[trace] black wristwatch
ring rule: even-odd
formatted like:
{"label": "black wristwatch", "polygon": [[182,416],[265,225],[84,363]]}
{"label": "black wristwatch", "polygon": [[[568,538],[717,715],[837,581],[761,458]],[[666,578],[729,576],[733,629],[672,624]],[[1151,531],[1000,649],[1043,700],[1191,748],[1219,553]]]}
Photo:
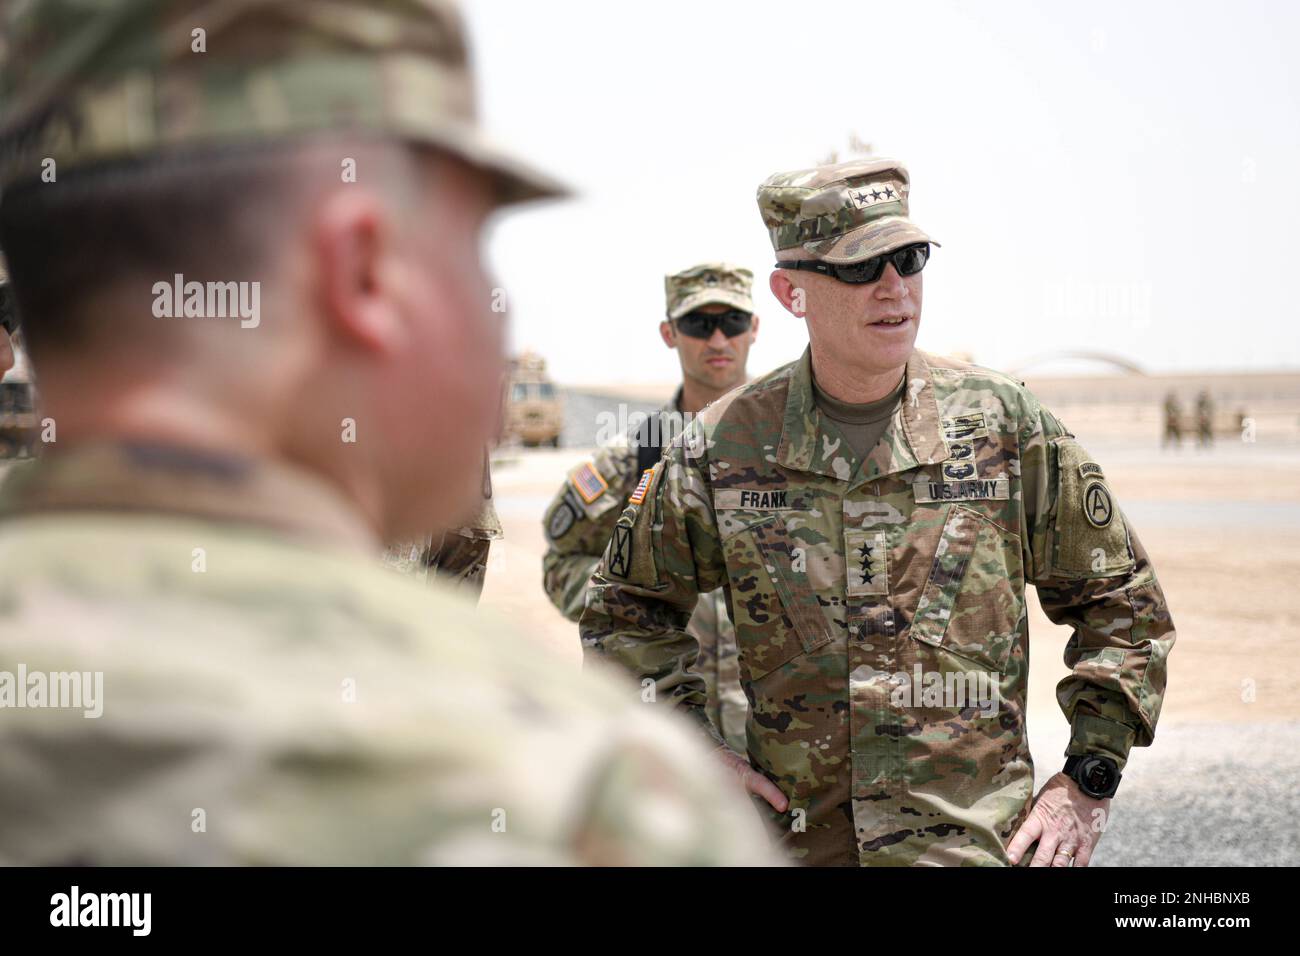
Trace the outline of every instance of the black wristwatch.
{"label": "black wristwatch", "polygon": [[1068,756],[1064,768],[1064,773],[1073,779],[1085,795],[1095,799],[1102,799],[1111,797],[1115,794],[1122,776],[1115,761],[1105,756],[1091,755]]}

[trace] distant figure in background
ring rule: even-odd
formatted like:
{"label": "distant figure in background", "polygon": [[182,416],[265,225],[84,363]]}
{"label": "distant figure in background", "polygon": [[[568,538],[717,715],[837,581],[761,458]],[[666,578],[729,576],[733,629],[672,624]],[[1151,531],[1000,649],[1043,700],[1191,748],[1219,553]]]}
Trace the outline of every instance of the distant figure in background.
{"label": "distant figure in background", "polygon": [[1213,447],[1213,423],[1214,407],[1208,389],[1203,389],[1198,396],[1196,406],[1197,440],[1200,447],[1209,448]]}
{"label": "distant figure in background", "polygon": [[1172,390],[1167,395],[1164,402],[1164,430],[1162,442],[1162,450],[1172,441],[1176,449],[1181,447],[1181,409],[1175,394]]}

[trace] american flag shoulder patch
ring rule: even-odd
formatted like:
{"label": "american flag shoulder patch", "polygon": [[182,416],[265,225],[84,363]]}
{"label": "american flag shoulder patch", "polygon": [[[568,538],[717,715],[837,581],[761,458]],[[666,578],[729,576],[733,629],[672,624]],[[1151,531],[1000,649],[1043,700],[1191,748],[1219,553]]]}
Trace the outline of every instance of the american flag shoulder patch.
{"label": "american flag shoulder patch", "polygon": [[636,487],[629,500],[629,503],[639,505],[643,502],[646,494],[654,475],[655,471],[658,466],[656,465],[644,471]]}
{"label": "american flag shoulder patch", "polygon": [[593,462],[585,462],[570,474],[570,482],[575,490],[585,503],[591,504],[603,495],[608,488],[608,484],[595,468]]}

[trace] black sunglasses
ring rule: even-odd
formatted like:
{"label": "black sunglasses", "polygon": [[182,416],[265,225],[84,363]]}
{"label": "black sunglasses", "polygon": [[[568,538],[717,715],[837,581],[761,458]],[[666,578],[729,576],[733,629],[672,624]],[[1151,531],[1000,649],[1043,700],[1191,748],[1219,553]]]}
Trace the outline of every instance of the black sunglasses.
{"label": "black sunglasses", "polygon": [[721,328],[726,337],[731,338],[748,331],[752,325],[752,314],[740,310],[733,309],[722,312],[714,313],[695,311],[682,316],[675,320],[676,326],[681,333],[690,337],[700,339],[710,339],[717,328]]}
{"label": "black sunglasses", "polygon": [[909,276],[919,273],[926,266],[930,253],[930,244],[924,242],[906,246],[856,263],[841,265],[826,263],[819,260],[804,260],[775,263],[777,268],[811,271],[831,276],[839,281],[852,284],[865,284],[877,281],[883,273],[886,263],[892,263],[900,276]]}

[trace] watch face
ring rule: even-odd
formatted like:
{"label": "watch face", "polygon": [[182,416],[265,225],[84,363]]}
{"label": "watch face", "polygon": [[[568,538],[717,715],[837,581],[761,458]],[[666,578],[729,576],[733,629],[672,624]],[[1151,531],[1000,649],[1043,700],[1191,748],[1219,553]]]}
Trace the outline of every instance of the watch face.
{"label": "watch face", "polygon": [[1091,757],[1085,760],[1080,770],[1079,777],[1085,788],[1093,794],[1104,794],[1109,791],[1114,780],[1114,771],[1107,762],[1095,757]]}

